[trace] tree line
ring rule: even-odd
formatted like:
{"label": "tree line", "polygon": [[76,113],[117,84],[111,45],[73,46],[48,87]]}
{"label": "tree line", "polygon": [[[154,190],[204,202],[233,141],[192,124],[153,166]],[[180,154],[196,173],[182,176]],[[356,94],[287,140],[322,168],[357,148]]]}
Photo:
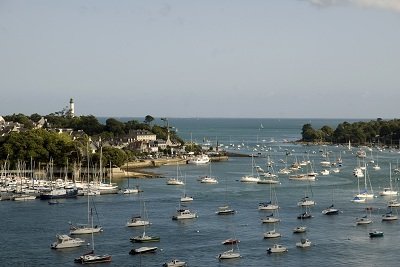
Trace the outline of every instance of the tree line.
{"label": "tree line", "polygon": [[[167,126],[152,125],[153,117],[149,115],[146,116],[144,121],[131,120],[126,122],[122,122],[110,117],[106,120],[105,125],[100,123],[94,115],[74,117],[62,116],[55,114],[43,116],[36,114],[29,116],[22,114],[15,114],[2,117],[7,121],[12,121],[24,124],[24,130],[17,132],[12,132],[0,138],[0,163],[3,169],[6,161],[10,168],[16,168],[19,163],[34,161],[38,164],[44,164],[52,160],[55,166],[59,167],[64,166],[68,163],[78,162],[86,166],[88,162],[99,162],[100,155],[98,151],[95,154],[89,153],[89,140],[93,140],[98,142],[112,141],[117,140],[125,136],[132,130],[147,130],[152,133],[156,134],[157,138],[166,140],[168,132]],[[105,167],[110,161],[114,165],[121,166],[126,162],[140,156],[140,153],[125,148],[121,149],[107,146],[102,148],[102,163]],[[65,133],[58,133],[48,130],[56,128],[68,128],[75,131],[79,131],[83,134],[73,136]],[[184,142],[174,131],[170,131],[170,140],[183,144]],[[47,120],[43,128],[35,129],[35,124],[43,117]]]}
{"label": "tree line", "polygon": [[336,129],[326,125],[318,129],[314,129],[311,124],[304,124],[302,128],[302,137],[301,141],[306,142],[344,144],[350,141],[352,144],[365,145],[399,146],[400,134],[400,119],[385,120],[378,118],[377,120],[365,121],[367,122],[362,121],[353,123],[344,122],[337,125]]}

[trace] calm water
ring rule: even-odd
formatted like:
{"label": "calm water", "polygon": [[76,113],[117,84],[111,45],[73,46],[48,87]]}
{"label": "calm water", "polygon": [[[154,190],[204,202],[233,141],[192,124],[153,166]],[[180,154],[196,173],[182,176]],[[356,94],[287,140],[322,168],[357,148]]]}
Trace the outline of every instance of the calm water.
{"label": "calm water", "polygon": [[[282,221],[276,227],[283,237],[273,240],[263,239],[263,233],[273,228],[272,225],[262,225],[261,220],[268,212],[257,211],[258,202],[269,200],[269,185],[243,184],[238,181],[242,175],[251,173],[251,157],[231,158],[227,162],[213,163],[211,167],[212,174],[219,177],[219,185],[200,184],[198,177],[209,173],[210,166],[181,165],[181,172],[186,175],[186,192],[195,198],[189,206],[198,213],[199,218],[183,222],[172,221],[171,217],[179,205],[178,201],[184,191],[184,187],[166,186],[166,178],[143,180],[131,179],[130,184],[139,184],[144,191],[140,196],[145,202],[152,225],[146,229],[146,233],[161,236],[161,243],[148,243],[159,247],[159,252],[150,255],[134,256],[128,254],[131,249],[140,245],[129,242],[131,236],[141,234],[141,230],[124,227],[130,215],[139,213],[139,195],[107,195],[95,197],[95,203],[104,232],[95,236],[96,253],[110,253],[113,257],[113,262],[102,266],[159,266],[175,257],[188,262],[190,266],[361,266],[397,266],[399,243],[399,222],[385,223],[379,219],[386,211],[386,198],[377,197],[367,204],[358,204],[350,202],[357,189],[357,178],[352,176],[352,170],[358,164],[353,151],[348,151],[346,147],[332,147],[302,146],[278,142],[284,139],[299,139],[304,120],[277,121],[243,120],[223,120],[183,119],[173,123],[184,138],[192,138],[197,140],[218,138],[223,143],[245,143],[245,150],[252,152],[254,147],[267,147],[270,155],[277,165],[276,170],[284,166],[278,159],[285,159],[285,149],[293,151],[287,162],[302,160],[308,154],[317,171],[322,170],[319,163],[322,159],[319,149],[327,149],[337,156],[341,153],[344,163],[340,173],[319,177],[314,183],[289,181],[287,176],[280,176],[280,184],[275,188],[280,206],[279,215]],[[87,217],[86,210],[86,198],[82,197],[74,200],[64,200],[61,204],[51,206],[45,201],[16,202],[0,201],[1,226],[0,243],[0,266],[75,266],[73,259],[89,249],[84,247],[58,251],[51,250],[50,245],[55,239],[56,233],[68,233],[68,222],[85,222]],[[312,210],[314,218],[304,221],[309,230],[305,236],[313,242],[313,247],[306,249],[295,248],[295,244],[303,236],[292,233],[292,229],[301,223],[296,217],[302,212],[297,203],[310,185],[316,205]],[[381,188],[389,184],[389,161],[395,166],[400,155],[395,151],[378,152],[374,150],[372,154],[382,168],[379,172],[370,170],[370,177],[376,196]],[[241,240],[239,248],[243,258],[219,262],[215,257],[229,247],[221,245],[221,241],[233,236]],[[375,223],[365,226],[355,226],[355,217],[364,215],[366,205],[375,207],[372,216]],[[237,213],[231,216],[215,216],[216,208],[228,201]],[[265,250],[276,242],[288,246],[288,253],[277,255],[268,255]],[[343,212],[336,216],[325,216],[320,212],[332,203]],[[176,166],[170,166],[154,169],[167,177],[176,176]],[[370,239],[367,232],[372,229],[382,230],[385,234],[384,238]],[[265,169],[266,158],[256,158],[256,163]],[[121,187],[127,184],[127,179],[119,181]],[[90,243],[90,236],[83,237]],[[264,129],[258,129],[262,122]],[[270,143],[271,138],[277,142]]]}

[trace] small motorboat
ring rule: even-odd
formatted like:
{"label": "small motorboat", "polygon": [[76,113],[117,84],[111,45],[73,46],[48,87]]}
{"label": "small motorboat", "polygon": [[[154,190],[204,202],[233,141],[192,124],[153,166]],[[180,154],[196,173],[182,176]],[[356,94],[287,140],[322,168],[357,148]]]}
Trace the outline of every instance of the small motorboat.
{"label": "small motorboat", "polygon": [[172,220],[180,220],[189,219],[193,219],[198,217],[196,213],[195,212],[191,212],[189,209],[178,209],[175,215],[172,216]]}
{"label": "small motorboat", "polygon": [[311,246],[311,241],[307,240],[309,239],[303,239],[303,238],[300,240],[301,241],[296,243],[296,247],[302,248],[306,248]]}
{"label": "small motorboat", "polygon": [[85,254],[74,260],[75,263],[85,264],[89,264],[102,263],[111,262],[112,258],[111,255],[95,255],[93,251],[92,252]]}
{"label": "small motorboat", "polygon": [[228,238],[230,239],[227,239],[222,242],[220,242],[224,245],[228,245],[235,244],[240,242],[240,240],[232,238]]}
{"label": "small motorboat", "polygon": [[385,234],[381,231],[375,230],[371,232],[369,232],[369,237],[372,238],[379,237],[383,237],[384,235]]}
{"label": "small motorboat", "polygon": [[186,263],[186,262],[176,259],[174,259],[169,262],[164,263],[163,266],[164,267],[180,267],[187,266]]}
{"label": "small motorboat", "polygon": [[302,233],[306,232],[307,227],[305,226],[297,226],[297,227],[293,229],[293,233]]}
{"label": "small motorboat", "polygon": [[79,247],[86,241],[80,238],[73,238],[65,234],[55,236],[57,237],[57,241],[52,243],[51,246],[52,249],[59,249],[68,248]]}
{"label": "small motorboat", "polygon": [[149,247],[143,246],[145,247],[141,247],[134,249],[130,249],[132,250],[128,253],[132,255],[138,254],[153,253],[155,253],[158,248],[159,247]]}
{"label": "small motorboat", "polygon": [[280,253],[287,252],[288,250],[285,246],[278,244],[274,244],[273,246],[267,249],[267,252],[270,253]]}

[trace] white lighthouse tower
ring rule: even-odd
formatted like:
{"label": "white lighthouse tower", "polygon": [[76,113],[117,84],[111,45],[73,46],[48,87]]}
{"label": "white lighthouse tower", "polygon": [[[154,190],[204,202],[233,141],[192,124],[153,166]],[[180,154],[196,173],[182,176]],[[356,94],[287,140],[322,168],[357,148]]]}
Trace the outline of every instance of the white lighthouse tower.
{"label": "white lighthouse tower", "polygon": [[75,116],[74,103],[72,98],[70,99],[69,114],[72,118],[73,117]]}

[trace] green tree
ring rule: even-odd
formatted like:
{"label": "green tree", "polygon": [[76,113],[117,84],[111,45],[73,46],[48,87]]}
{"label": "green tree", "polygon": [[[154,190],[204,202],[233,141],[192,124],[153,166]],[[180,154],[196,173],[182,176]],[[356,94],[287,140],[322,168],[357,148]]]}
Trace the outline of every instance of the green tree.
{"label": "green tree", "polygon": [[149,125],[150,125],[153,120],[154,122],[154,118],[150,115],[146,115],[144,120],[144,124],[145,123]]}

